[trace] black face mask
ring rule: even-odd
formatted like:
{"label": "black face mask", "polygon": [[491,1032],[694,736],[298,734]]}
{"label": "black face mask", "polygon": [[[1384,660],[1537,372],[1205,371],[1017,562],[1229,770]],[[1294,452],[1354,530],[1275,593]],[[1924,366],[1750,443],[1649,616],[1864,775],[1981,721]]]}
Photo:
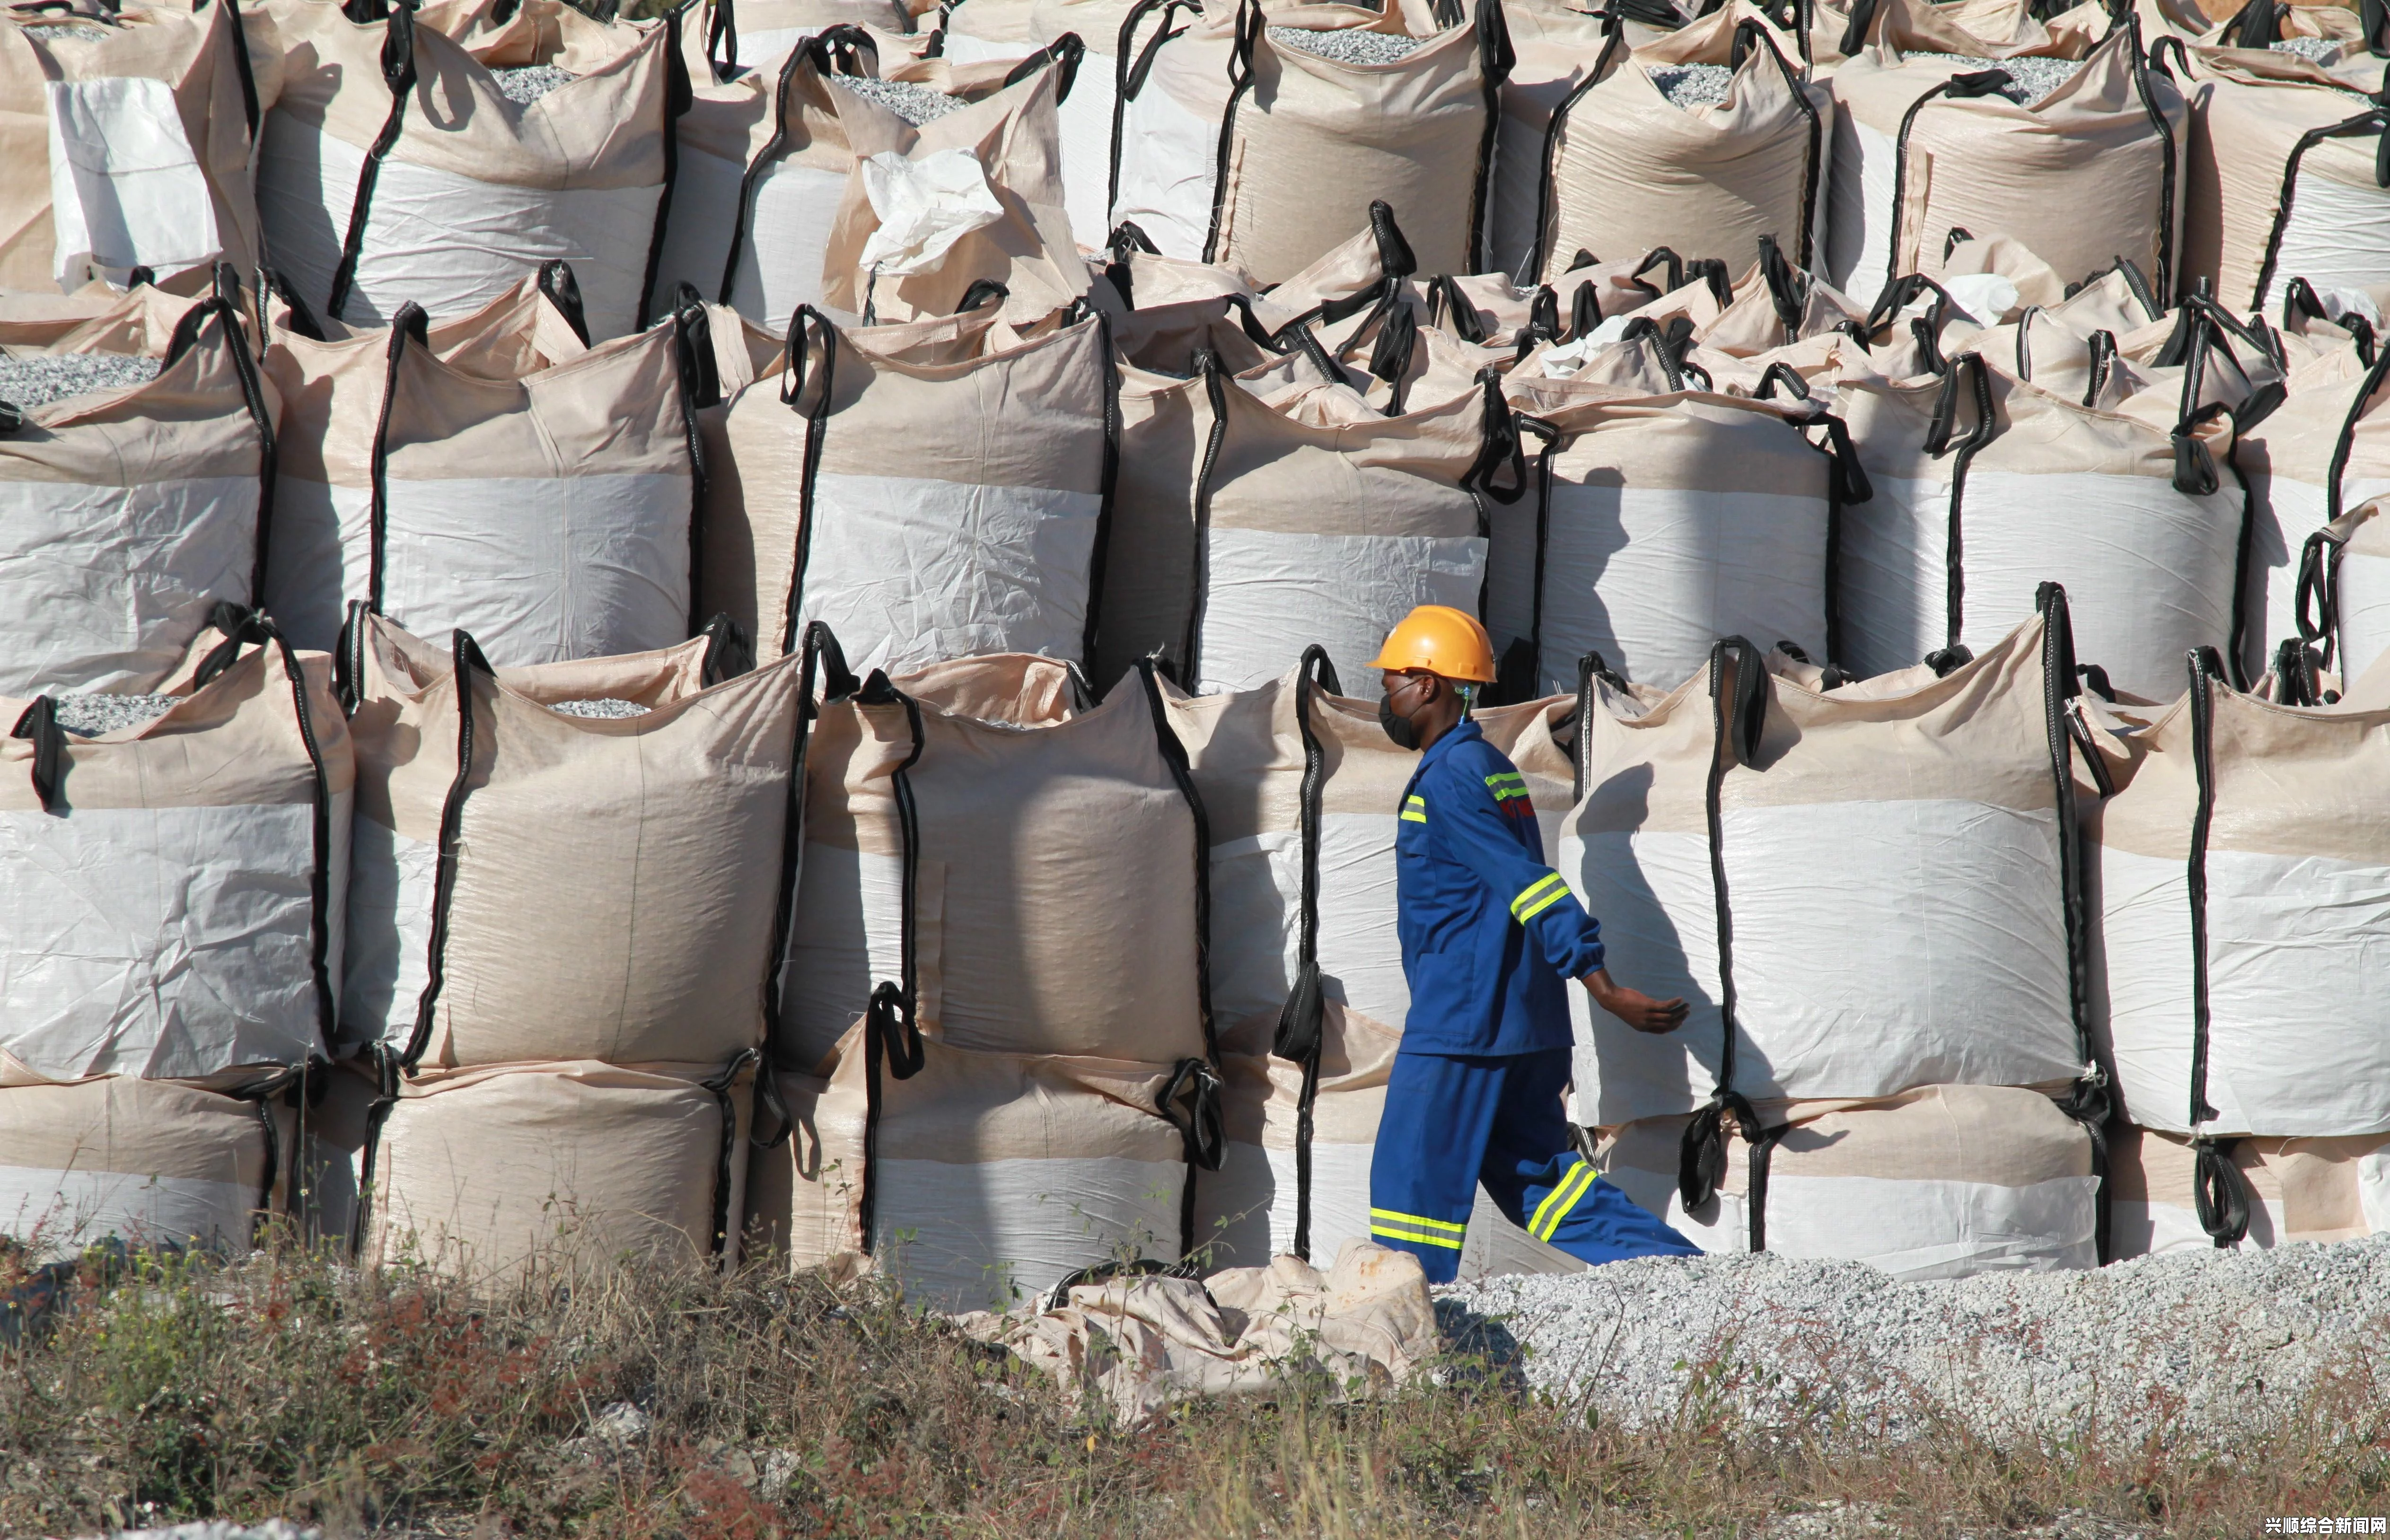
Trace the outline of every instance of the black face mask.
{"label": "black face mask", "polygon": [[1390,696],[1382,696],[1378,710],[1378,716],[1381,726],[1392,742],[1398,748],[1407,751],[1415,751],[1419,748],[1419,735],[1412,723],[1394,712]]}

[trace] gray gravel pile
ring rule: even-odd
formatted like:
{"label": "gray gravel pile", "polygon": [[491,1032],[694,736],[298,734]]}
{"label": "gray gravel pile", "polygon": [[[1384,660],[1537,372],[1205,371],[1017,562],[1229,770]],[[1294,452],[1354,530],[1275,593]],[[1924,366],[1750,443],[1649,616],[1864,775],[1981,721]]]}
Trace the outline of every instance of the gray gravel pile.
{"label": "gray gravel pile", "polygon": [[2287,38],[2269,44],[2270,50],[2294,54],[2319,62],[2331,62],[2340,54],[2342,44],[2334,40],[2319,38]]}
{"label": "gray gravel pile", "polygon": [[181,698],[170,695],[124,695],[96,693],[77,693],[55,697],[56,721],[68,732],[89,738],[117,731],[148,725],[170,710]]}
{"label": "gray gravel pile", "polygon": [[1988,1274],[1956,1282],[1903,1282],[1863,1264],[1730,1255],[1615,1263],[1575,1275],[1508,1277],[1440,1290],[1439,1312],[1461,1344],[1508,1357],[1536,1389],[1587,1400],[1612,1419],[1638,1425],[1671,1418],[1690,1398],[1733,1409],[1767,1427],[1851,1437],[1922,1435],[1937,1416],[1960,1418],[1992,1439],[2051,1435],[2137,1440],[2153,1432],[2219,1446],[2298,1412],[2310,1394],[2353,1406],[2382,1405],[2373,1369],[2390,1352],[2390,1235],[2325,1246],[2301,1242],[2268,1251],[2189,1252],[2140,1258],[2088,1272]]}
{"label": "gray gravel pile", "polygon": [[121,32],[121,29],[112,29],[90,23],[65,23],[25,28],[29,36],[44,42],[65,40],[80,42],[103,42]]}
{"label": "gray gravel pile", "polygon": [[648,714],[650,708],[619,698],[594,698],[584,699],[548,702],[550,709],[559,712],[582,718],[612,719],[629,718]]}
{"label": "gray gravel pile", "polygon": [[501,92],[512,101],[525,105],[535,103],[553,91],[578,77],[555,65],[495,69],[492,72]]}
{"label": "gray gravel pile", "polygon": [[950,113],[967,104],[960,99],[919,83],[864,77],[830,76],[831,83],[861,97],[872,101],[916,126]]}
{"label": "gray gravel pile", "polygon": [[1646,73],[1657,89],[1673,105],[1687,110],[1723,103],[1735,71],[1725,65],[1697,64],[1646,66]]}
{"label": "gray gravel pile", "polygon": [[149,383],[158,377],[161,361],[156,358],[110,353],[0,355],[0,400],[26,409],[80,394]]}
{"label": "gray gravel pile", "polygon": [[1955,66],[1959,72],[1972,73],[1998,68],[2010,75],[2012,83],[1999,93],[2019,105],[2031,106],[2051,94],[2073,77],[2082,68],[2082,61],[2034,57],[1996,59],[1936,53],[1921,52],[1903,55],[1905,59]]}
{"label": "gray gravel pile", "polygon": [[1380,65],[1396,62],[1422,45],[1423,40],[1407,36],[1351,29],[1317,30],[1274,26],[1267,29],[1273,44],[1332,60],[1357,65]]}

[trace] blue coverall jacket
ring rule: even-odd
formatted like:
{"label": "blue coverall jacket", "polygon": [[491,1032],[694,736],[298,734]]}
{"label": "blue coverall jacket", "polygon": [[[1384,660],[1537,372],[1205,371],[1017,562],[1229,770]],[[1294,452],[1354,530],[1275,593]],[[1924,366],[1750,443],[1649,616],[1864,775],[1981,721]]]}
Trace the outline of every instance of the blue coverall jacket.
{"label": "blue coverall jacket", "polygon": [[1407,787],[1397,827],[1398,932],[1411,998],[1401,1048],[1407,1053],[1501,1056],[1571,1046],[1566,982],[1601,968],[1604,955],[1597,925],[1555,870],[1545,863],[1540,832],[1523,778],[1506,756],[1487,743],[1477,723],[1463,720],[1428,749]]}

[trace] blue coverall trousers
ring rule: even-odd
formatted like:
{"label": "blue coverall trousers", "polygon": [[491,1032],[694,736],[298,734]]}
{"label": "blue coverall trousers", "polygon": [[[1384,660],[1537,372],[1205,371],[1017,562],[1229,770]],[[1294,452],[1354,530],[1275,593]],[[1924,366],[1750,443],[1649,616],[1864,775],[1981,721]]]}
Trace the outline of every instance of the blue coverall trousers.
{"label": "blue coverall trousers", "polygon": [[1592,1264],[1636,1257],[1700,1254],[1697,1248],[1605,1181],[1572,1149],[1562,1099],[1572,1071],[1567,1048],[1506,1056],[1459,1056],[1398,1052],[1393,1064],[1371,1165],[1371,1239],[1419,1255],[1429,1282],[1448,1282],[1456,1276],[1476,1189],[1481,1181],[1503,1213],[1538,1238]]}

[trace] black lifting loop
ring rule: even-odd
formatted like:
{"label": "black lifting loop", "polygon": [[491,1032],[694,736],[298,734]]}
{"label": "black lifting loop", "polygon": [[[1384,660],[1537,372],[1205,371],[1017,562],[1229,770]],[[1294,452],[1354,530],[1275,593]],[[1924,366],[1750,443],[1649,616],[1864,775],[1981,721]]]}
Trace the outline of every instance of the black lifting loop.
{"label": "black lifting loop", "polygon": [[1747,1244],[1750,1253],[1764,1253],[1767,1248],[1766,1226],[1773,1152],[1793,1127],[1789,1122],[1764,1129],[1746,1124],[1743,1131],[1748,1144],[1746,1210]]}
{"label": "black lifting loop", "polygon": [[2238,1138],[2202,1137],[2193,1138],[2195,1210],[2201,1226],[2217,1250],[2235,1248],[2246,1236],[2250,1216],[2250,1195],[2232,1157],[2240,1142]]}
{"label": "black lifting loop", "polygon": [[1086,51],[1084,42],[1076,32],[1065,32],[1052,43],[1024,58],[1009,71],[1002,83],[1005,89],[1032,78],[1049,65],[1058,66],[1057,104],[1067,100]]}
{"label": "black lifting loop", "polygon": [[1225,1156],[1225,1128],[1222,1108],[1220,1076],[1205,1059],[1191,1057],[1179,1060],[1158,1100],[1157,1111],[1179,1130],[1186,1142],[1189,1163],[1201,1170],[1218,1172]]}
{"label": "black lifting loop", "polygon": [[1317,1059],[1324,1031],[1324,1002],[1317,954],[1318,918],[1318,858],[1327,757],[1312,712],[1316,694],[1341,694],[1341,681],[1325,648],[1314,643],[1303,652],[1295,684],[1294,711],[1299,736],[1304,747],[1304,767],[1300,788],[1301,891],[1298,921],[1298,961],[1296,981],[1281,1010],[1273,1043],[1274,1054],[1298,1065]]}
{"label": "black lifting loop", "polygon": [[561,259],[549,259],[538,268],[536,283],[539,292],[554,305],[583,346],[591,345],[582,292],[570,264]]}
{"label": "black lifting loop", "polygon": [[56,720],[56,700],[46,694],[33,699],[15,722],[11,734],[14,738],[31,741],[33,746],[30,782],[45,814],[58,815],[64,811],[63,785],[67,767],[65,733]]}
{"label": "black lifting loop", "polygon": [[700,633],[706,642],[700,674],[701,687],[710,687],[752,672],[755,666],[752,641],[742,627],[727,614],[717,614],[707,622]]}
{"label": "black lifting loop", "polygon": [[2332,661],[2339,627],[2336,589],[2338,562],[2345,542],[2329,525],[2311,533],[2303,545],[2295,586],[2295,619],[2300,640],[2321,647],[2321,666],[2329,668]]}
{"label": "black lifting loop", "polygon": [[1726,1174],[1727,1145],[1730,1133],[1739,1128],[1749,1141],[1756,1143],[1760,1122],[1747,1098],[1723,1086],[1690,1119],[1680,1139],[1678,1196],[1688,1213],[1696,1213],[1715,1199]]}

